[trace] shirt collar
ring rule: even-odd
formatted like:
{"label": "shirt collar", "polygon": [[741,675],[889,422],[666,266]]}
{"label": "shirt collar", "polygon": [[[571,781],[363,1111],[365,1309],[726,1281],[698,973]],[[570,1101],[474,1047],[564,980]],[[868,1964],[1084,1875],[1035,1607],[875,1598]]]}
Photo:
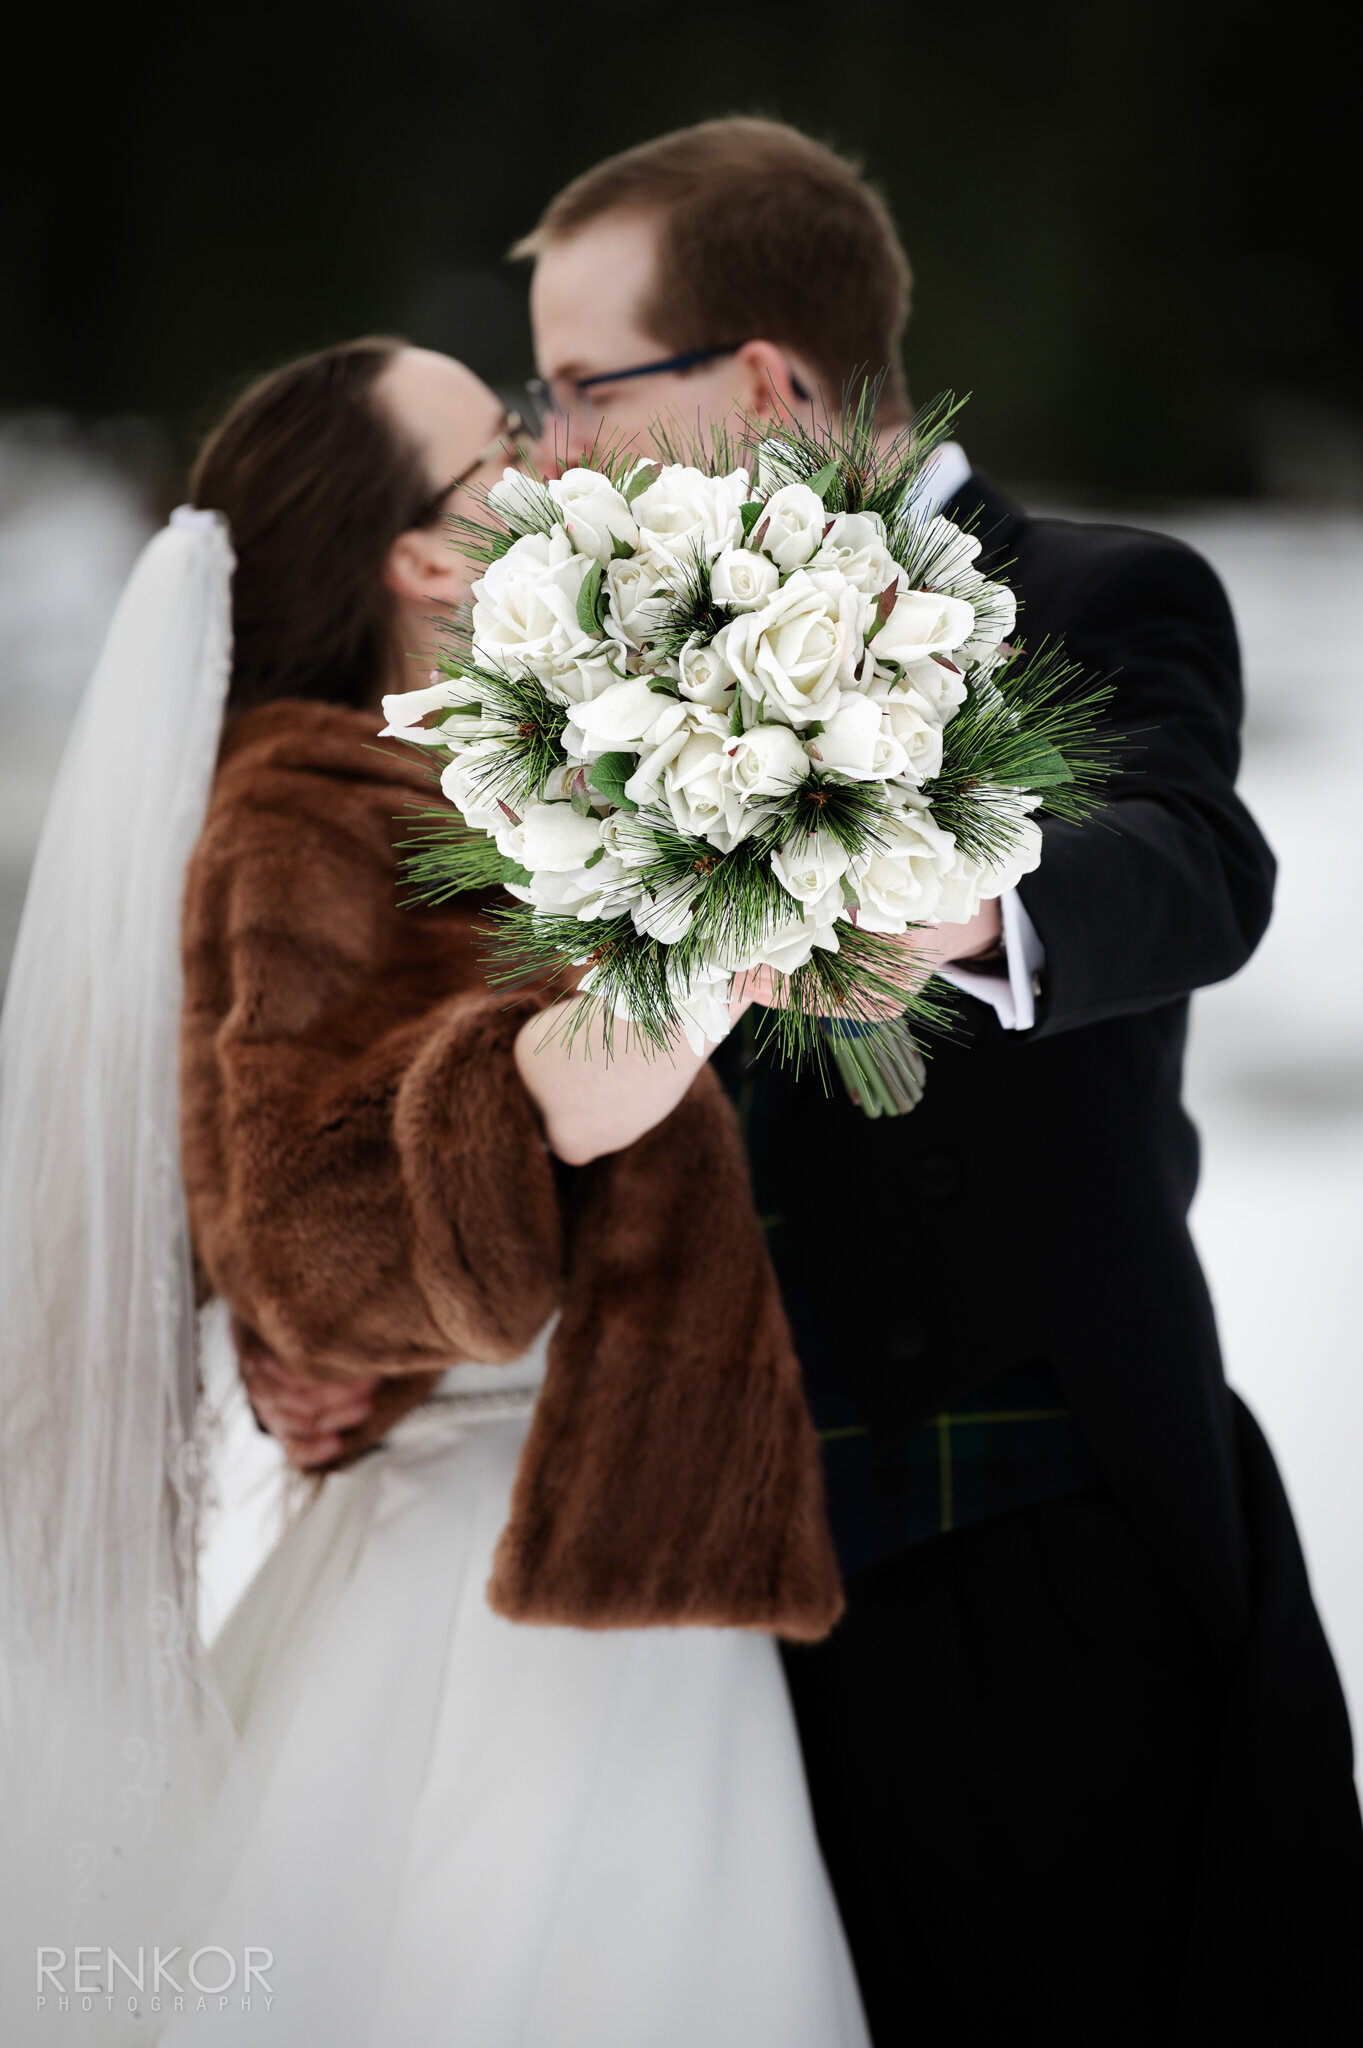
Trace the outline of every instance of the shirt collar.
{"label": "shirt collar", "polygon": [[915,512],[931,517],[961,489],[971,475],[971,465],[961,445],[949,440],[938,448],[915,485],[910,501]]}

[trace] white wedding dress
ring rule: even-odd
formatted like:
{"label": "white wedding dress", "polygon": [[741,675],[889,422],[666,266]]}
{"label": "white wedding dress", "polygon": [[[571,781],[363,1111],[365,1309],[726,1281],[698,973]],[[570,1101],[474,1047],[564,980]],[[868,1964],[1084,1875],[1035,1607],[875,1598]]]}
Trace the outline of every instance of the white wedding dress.
{"label": "white wedding dress", "polygon": [[[445,1374],[432,1401],[398,1422],[381,1450],[327,1481],[274,1547],[223,1627],[212,1656],[241,1739],[240,1775],[224,1797],[237,1835],[226,1883],[188,1891],[183,1936],[188,1949],[215,1943],[241,1965],[245,1944],[272,1953],[242,2011],[243,1976],[206,2002],[216,2042],[271,2039],[299,2048],[803,2048],[867,2048],[868,2039],[844,1938],[814,1833],[796,1735],[775,1642],[760,1633],[703,1628],[593,1632],[512,1624],[491,1612],[484,1593],[544,1360],[544,1340],[514,1367],[462,1365]],[[183,2018],[172,2012],[155,2039],[182,2048],[203,2035],[199,1998],[188,1985]],[[216,1956],[199,1973],[215,1985],[228,1969]]]}

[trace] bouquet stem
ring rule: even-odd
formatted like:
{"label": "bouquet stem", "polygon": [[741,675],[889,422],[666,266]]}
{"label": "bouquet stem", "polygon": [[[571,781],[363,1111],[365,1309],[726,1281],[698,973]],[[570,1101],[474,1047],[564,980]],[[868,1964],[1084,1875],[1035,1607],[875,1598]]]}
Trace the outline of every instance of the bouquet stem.
{"label": "bouquet stem", "polygon": [[836,1066],[851,1099],[870,1118],[908,1114],[923,1097],[927,1068],[903,1018],[867,1023],[825,1017],[821,1027]]}

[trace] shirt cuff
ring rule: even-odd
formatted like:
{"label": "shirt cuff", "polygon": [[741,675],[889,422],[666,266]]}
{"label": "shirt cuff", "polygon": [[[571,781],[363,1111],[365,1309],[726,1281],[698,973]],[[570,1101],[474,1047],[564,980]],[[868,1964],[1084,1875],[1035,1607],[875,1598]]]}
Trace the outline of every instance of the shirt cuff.
{"label": "shirt cuff", "polygon": [[1040,977],[1045,965],[1045,948],[1016,889],[1007,889],[999,897],[1008,978],[973,971],[963,964],[948,964],[936,970],[944,980],[994,1008],[1003,1029],[1028,1031],[1034,1026]]}

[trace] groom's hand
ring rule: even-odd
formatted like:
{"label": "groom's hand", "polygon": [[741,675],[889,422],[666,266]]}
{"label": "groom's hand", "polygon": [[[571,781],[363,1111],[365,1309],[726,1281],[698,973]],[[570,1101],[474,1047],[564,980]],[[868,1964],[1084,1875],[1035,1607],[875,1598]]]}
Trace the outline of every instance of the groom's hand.
{"label": "groom's hand", "polygon": [[280,1441],[290,1463],[303,1470],[331,1463],[346,1448],[341,1432],[361,1427],[372,1418],[379,1376],[349,1379],[343,1384],[325,1384],[284,1366],[254,1331],[233,1315],[231,1330],[250,1404],[261,1426]]}
{"label": "groom's hand", "polygon": [[[914,985],[919,987],[937,967],[953,963],[965,966],[972,960],[986,960],[997,952],[1002,938],[1002,920],[998,899],[988,899],[968,922],[916,927],[886,942],[915,968]],[[768,1007],[780,1006],[786,999],[784,988],[770,969],[762,968],[746,974],[736,983],[731,1011],[735,1018],[753,1001]],[[900,1014],[898,1006],[858,1005],[857,1015],[890,1017]]]}

